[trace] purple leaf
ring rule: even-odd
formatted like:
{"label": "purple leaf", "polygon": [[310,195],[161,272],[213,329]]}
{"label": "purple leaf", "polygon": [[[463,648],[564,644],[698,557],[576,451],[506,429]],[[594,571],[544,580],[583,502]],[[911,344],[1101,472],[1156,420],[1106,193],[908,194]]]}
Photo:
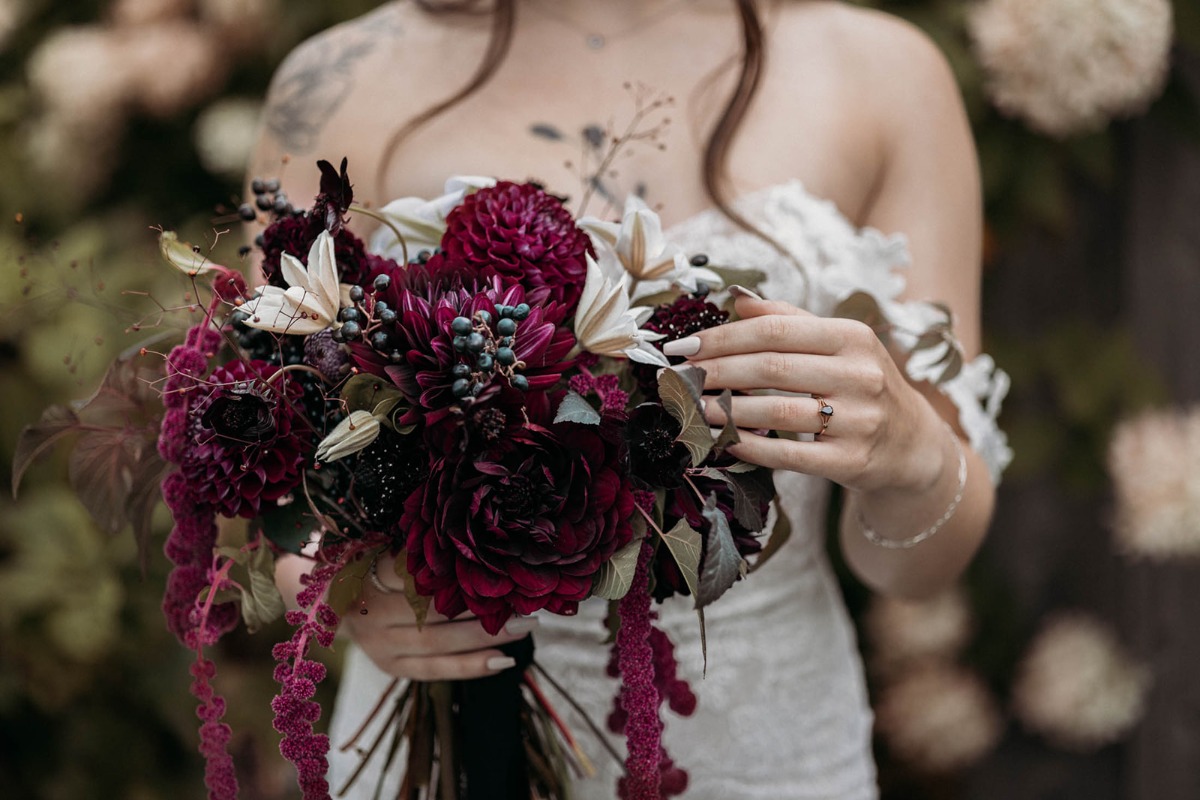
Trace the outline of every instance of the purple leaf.
{"label": "purple leaf", "polygon": [[698,585],[695,597],[695,608],[702,609],[725,593],[747,569],[746,563],[737,550],[728,520],[718,507],[715,492],[706,500],[702,513],[709,523],[705,539],[703,559],[699,572]]}
{"label": "purple leaf", "polygon": [[21,480],[28,467],[41,455],[65,435],[78,429],[80,420],[72,410],[64,406],[55,405],[46,409],[38,422],[25,427],[19,435],[13,460],[12,490],[14,498],[17,496]]}

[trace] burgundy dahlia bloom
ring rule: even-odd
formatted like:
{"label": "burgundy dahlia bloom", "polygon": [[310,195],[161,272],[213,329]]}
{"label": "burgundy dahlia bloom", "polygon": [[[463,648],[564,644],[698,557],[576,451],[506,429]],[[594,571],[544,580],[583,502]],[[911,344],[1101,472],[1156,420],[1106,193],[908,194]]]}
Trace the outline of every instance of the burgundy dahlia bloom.
{"label": "burgundy dahlia bloom", "polygon": [[408,568],[421,595],[432,595],[436,609],[450,618],[468,611],[478,615],[486,630],[496,634],[511,616],[546,609],[557,614],[571,614],[588,594],[598,568],[631,539],[634,504],[631,484],[620,463],[620,446],[602,427],[563,423],[547,428],[531,424],[489,450],[471,458],[442,457],[434,463],[428,482],[407,500],[400,527],[407,531]]}
{"label": "burgundy dahlia bloom", "polygon": [[[524,395],[543,393],[553,388],[571,363],[565,359],[575,343],[574,335],[563,325],[567,308],[557,303],[531,307],[524,288],[497,275],[485,277],[441,255],[435,255],[427,264],[413,264],[375,298],[386,302],[396,318],[378,328],[385,336],[382,350],[373,342],[357,341],[350,346],[358,369],[387,378],[401,390],[414,409],[401,422],[437,421],[451,408],[479,407],[512,390]],[[466,338],[454,329],[458,319],[469,320],[479,341],[470,349],[456,346],[456,339]],[[504,312],[524,305],[520,320],[503,321]],[[465,380],[471,392],[455,394],[455,384]],[[511,364],[505,365],[501,347],[511,351]],[[504,325],[513,325],[515,331],[506,335]]]}
{"label": "burgundy dahlia bloom", "polygon": [[313,446],[313,437],[303,418],[301,385],[285,376],[269,384],[265,381],[279,369],[262,361],[233,361],[217,368],[208,379],[207,393],[194,398],[189,413],[189,441],[182,455],[181,470],[197,495],[197,502],[212,506],[225,516],[251,518],[259,514],[263,503],[271,503],[294,489],[300,482],[304,467]]}
{"label": "burgundy dahlia bloom", "polygon": [[528,302],[538,306],[548,300],[563,303],[573,311],[582,291],[586,275],[585,254],[592,252],[590,238],[576,226],[573,216],[563,206],[560,200],[534,185],[501,182],[467,196],[447,217],[447,228],[441,243],[442,249],[451,257],[465,262],[486,275],[502,275],[521,283],[527,291]]}
{"label": "burgundy dahlia bloom", "polygon": [[[261,269],[268,283],[281,288],[287,288],[281,269],[281,255],[287,252],[306,264],[309,252],[318,235],[325,230],[324,220],[315,215],[306,213],[300,216],[286,216],[269,225],[262,233],[261,247],[263,254]],[[374,273],[382,270],[387,260],[367,253],[365,244],[347,228],[343,227],[334,235],[335,260],[341,274],[340,281],[352,285],[364,285]]]}
{"label": "burgundy dahlia bloom", "polygon": [[[664,339],[654,343],[660,350],[666,342],[688,337],[696,333],[726,323],[730,317],[729,312],[723,310],[703,298],[692,295],[682,295],[672,303],[659,305],[642,329],[665,335]],[[632,372],[644,397],[650,400],[657,400],[657,366],[631,363]],[[678,356],[668,358],[672,365],[684,363],[686,359]]]}

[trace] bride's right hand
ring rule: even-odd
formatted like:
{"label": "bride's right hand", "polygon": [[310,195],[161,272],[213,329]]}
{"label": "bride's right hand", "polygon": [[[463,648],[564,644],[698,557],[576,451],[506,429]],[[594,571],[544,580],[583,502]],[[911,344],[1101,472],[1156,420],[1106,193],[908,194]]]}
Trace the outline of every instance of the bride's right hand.
{"label": "bride's right hand", "polygon": [[388,591],[381,591],[371,580],[364,581],[359,607],[350,609],[343,618],[343,623],[354,641],[381,670],[395,677],[424,681],[473,679],[495,674],[514,665],[514,660],[497,648],[501,645],[522,639],[537,628],[538,620],[532,617],[512,618],[498,635],[489,635],[475,617],[450,620],[430,609],[424,625],[418,628],[415,615],[405,596],[400,580],[395,574],[392,557],[381,557],[377,565],[377,577]]}

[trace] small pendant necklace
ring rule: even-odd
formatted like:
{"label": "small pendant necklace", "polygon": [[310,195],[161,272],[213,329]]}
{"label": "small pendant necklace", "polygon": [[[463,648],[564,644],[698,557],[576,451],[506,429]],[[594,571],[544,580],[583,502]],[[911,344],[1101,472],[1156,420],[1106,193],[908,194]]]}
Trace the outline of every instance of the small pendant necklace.
{"label": "small pendant necklace", "polygon": [[608,44],[635,32],[645,30],[673,15],[687,5],[688,0],[678,0],[662,7],[655,13],[617,30],[605,33],[583,26],[572,20],[557,13],[550,12],[549,8],[539,3],[535,7],[546,17],[583,35],[586,48],[595,51],[602,49]]}

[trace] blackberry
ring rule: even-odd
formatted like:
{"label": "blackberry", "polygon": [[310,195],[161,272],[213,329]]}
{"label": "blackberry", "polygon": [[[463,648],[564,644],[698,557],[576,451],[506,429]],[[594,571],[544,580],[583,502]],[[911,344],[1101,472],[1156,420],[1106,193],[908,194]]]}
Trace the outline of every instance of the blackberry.
{"label": "blackberry", "polygon": [[384,427],[377,439],[355,457],[351,494],[366,515],[372,528],[384,530],[396,524],[400,519],[405,501],[428,477],[427,458],[421,448],[413,447],[407,438]]}

